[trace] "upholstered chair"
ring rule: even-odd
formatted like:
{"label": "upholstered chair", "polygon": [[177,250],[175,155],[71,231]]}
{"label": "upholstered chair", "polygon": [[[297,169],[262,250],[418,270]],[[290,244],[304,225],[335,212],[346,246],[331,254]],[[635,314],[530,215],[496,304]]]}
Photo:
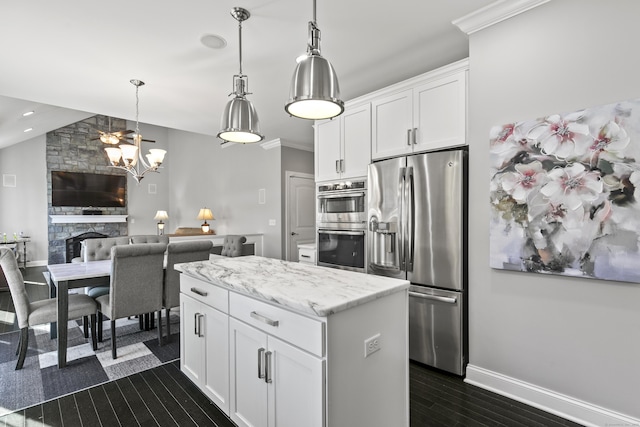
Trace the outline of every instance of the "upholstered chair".
{"label": "upholstered chair", "polygon": [[158,312],[158,336],[159,344],[162,345],[162,323],[161,319],[164,253],[167,245],[160,243],[117,245],[111,248],[111,258],[112,262],[109,294],[97,297],[99,317],[104,313],[111,321],[111,338],[112,358],[117,359],[116,344],[116,319],[149,313]]}
{"label": "upholstered chair", "polygon": [[242,255],[242,246],[246,241],[246,237],[238,235],[227,235],[224,239],[221,254],[222,256],[233,257],[237,257]]}
{"label": "upholstered chair", "polygon": [[180,273],[174,269],[175,264],[197,261],[208,260],[214,243],[210,240],[198,240],[196,241],[189,241],[169,243],[167,247],[167,260],[164,278],[163,297],[163,307],[165,311],[167,327],[167,339],[170,339],[170,309],[180,305]]}
{"label": "upholstered chair", "polygon": [[[10,290],[20,331],[20,340],[18,350],[18,359],[15,370],[22,369],[28,348],[28,328],[36,325],[45,324],[57,321],[57,299],[53,298],[34,302],[30,302],[25,288],[25,284],[22,274],[19,269],[14,253],[10,250],[5,248],[0,248],[0,265],[6,277]],[[97,304],[91,297],[81,294],[70,294],[68,304],[68,316],[69,320],[90,316],[91,320],[91,331],[92,345],[95,352],[97,348],[96,335],[96,320]]]}
{"label": "upholstered chair", "polygon": [[130,244],[151,243],[163,243],[168,246],[169,242],[169,237],[165,235],[134,235],[130,237]]}

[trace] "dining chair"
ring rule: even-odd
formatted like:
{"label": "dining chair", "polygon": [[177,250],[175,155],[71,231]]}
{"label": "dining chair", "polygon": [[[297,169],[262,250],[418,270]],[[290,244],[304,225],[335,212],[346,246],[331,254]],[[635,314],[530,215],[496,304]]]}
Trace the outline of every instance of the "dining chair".
{"label": "dining chair", "polygon": [[169,244],[169,236],[165,235],[134,235],[130,237],[130,244],[149,243],[164,243],[165,245]]}
{"label": "dining chair", "polygon": [[222,256],[233,257],[242,256],[242,247],[246,240],[246,236],[234,235],[226,235],[223,242],[223,246],[221,252]]}
{"label": "dining chair", "polygon": [[166,249],[166,245],[162,243],[147,243],[143,244],[117,245],[111,248],[111,272],[109,293],[96,298],[98,309],[99,319],[104,314],[111,320],[111,338],[112,358],[117,359],[116,342],[116,319],[149,313],[158,312],[158,341],[162,346],[162,322],[161,318],[162,300],[164,253]]}
{"label": "dining chair", "polygon": [[208,260],[214,243],[210,240],[199,240],[195,241],[173,242],[168,244],[167,249],[167,261],[164,275],[163,296],[163,307],[165,310],[165,314],[167,326],[167,339],[170,339],[170,309],[180,305],[180,273],[174,268],[175,264],[195,261]]}
{"label": "dining chair", "polygon": [[[29,328],[41,324],[46,324],[57,321],[57,299],[53,298],[31,302],[26,291],[25,282],[13,252],[5,248],[0,248],[0,267],[4,271],[10,290],[20,331],[19,345],[17,350],[18,358],[15,370],[22,369],[28,348]],[[68,319],[78,319],[88,315],[90,319],[92,345],[94,352],[97,348],[96,333],[96,320],[97,304],[91,297],[81,294],[70,294],[68,302]]]}

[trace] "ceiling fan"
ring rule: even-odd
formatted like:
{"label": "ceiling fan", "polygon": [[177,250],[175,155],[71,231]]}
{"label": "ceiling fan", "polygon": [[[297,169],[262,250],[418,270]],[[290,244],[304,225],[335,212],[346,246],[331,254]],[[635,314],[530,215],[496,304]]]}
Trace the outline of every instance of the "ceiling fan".
{"label": "ceiling fan", "polygon": [[[107,132],[96,129],[99,134],[96,138],[91,138],[92,141],[100,139],[103,143],[108,144],[115,145],[119,143],[123,140],[128,141],[134,141],[133,135],[129,135],[136,132],[133,130],[128,130],[112,132],[111,129],[111,117],[109,117],[108,122],[108,130]],[[155,143],[155,140],[142,139],[142,141],[148,142]]]}

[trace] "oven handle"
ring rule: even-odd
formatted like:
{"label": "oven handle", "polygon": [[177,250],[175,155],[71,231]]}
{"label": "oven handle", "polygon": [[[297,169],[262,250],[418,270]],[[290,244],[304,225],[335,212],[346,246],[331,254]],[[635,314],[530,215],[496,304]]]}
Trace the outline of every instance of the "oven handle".
{"label": "oven handle", "polygon": [[317,198],[320,199],[343,198],[348,197],[364,197],[366,193],[362,192],[344,192],[346,193],[334,194],[318,194]]}
{"label": "oven handle", "polygon": [[358,236],[365,235],[365,231],[363,230],[350,231],[340,230],[331,230],[319,229],[318,232],[319,234],[323,234],[344,235],[349,235]]}

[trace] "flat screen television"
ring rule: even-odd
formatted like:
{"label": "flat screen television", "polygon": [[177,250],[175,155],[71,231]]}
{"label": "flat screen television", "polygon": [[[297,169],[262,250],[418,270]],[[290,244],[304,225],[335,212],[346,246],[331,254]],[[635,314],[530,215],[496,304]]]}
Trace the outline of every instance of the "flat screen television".
{"label": "flat screen television", "polygon": [[125,207],[125,200],[127,180],[125,175],[114,175],[60,171],[51,171],[52,193],[52,206],[87,207]]}

